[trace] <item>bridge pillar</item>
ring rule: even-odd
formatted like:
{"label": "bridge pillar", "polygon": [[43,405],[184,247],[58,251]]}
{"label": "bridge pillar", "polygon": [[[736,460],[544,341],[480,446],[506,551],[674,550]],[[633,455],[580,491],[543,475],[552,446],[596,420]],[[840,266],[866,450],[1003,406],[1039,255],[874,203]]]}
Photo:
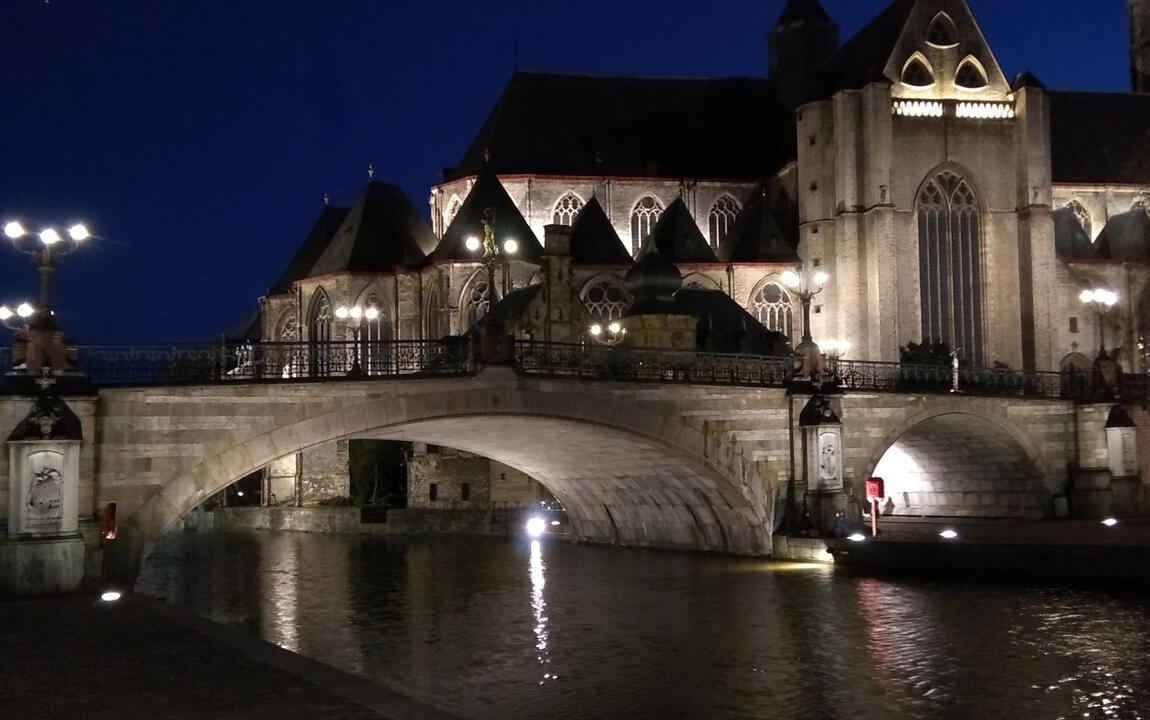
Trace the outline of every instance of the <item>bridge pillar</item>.
{"label": "bridge pillar", "polygon": [[805,510],[810,512],[811,530],[821,533],[826,533],[836,526],[836,517],[846,511],[846,499],[844,491],[842,461],[842,422],[832,408],[829,396],[816,394],[812,396],[800,414],[799,423],[801,429],[804,449],[804,472],[806,491],[804,500]]}
{"label": "bridge pillar", "polygon": [[82,433],[80,420],[62,399],[43,392],[7,439],[9,461],[7,537],[0,541],[0,593],[11,595],[38,595],[73,592],[79,585],[84,575],[85,543],[79,531],[79,467]]}

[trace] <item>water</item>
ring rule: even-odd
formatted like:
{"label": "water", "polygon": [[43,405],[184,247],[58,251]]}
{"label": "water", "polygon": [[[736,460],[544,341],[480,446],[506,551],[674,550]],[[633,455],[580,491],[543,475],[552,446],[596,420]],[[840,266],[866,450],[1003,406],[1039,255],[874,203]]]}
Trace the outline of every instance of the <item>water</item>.
{"label": "water", "polygon": [[281,646],[473,718],[776,718],[780,720],[902,718],[1150,718],[1150,603],[1142,596],[1076,590],[860,577],[829,568],[714,556],[508,540],[339,536],[293,533],[205,534],[178,533],[161,542],[142,573],[140,589],[217,621],[242,625]]}

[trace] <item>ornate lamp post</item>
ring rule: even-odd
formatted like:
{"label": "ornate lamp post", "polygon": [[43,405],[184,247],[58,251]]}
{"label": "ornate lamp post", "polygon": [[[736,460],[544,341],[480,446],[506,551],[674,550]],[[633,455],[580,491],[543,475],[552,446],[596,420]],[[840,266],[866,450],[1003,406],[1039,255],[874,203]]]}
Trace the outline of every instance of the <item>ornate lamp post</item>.
{"label": "ornate lamp post", "polygon": [[589,328],[590,334],[595,341],[601,344],[611,346],[618,345],[625,337],[627,332],[618,321],[613,321],[605,326],[598,323],[592,324]]}
{"label": "ornate lamp post", "polygon": [[796,271],[787,271],[783,276],[784,282],[798,295],[803,311],[803,334],[801,342],[794,350],[800,364],[797,370],[795,380],[809,382],[814,380],[819,367],[819,349],[811,336],[810,317],[810,300],[822,291],[828,279],[827,273],[820,271],[812,271],[801,266]]}
{"label": "ornate lamp post", "polygon": [[832,339],[824,341],[822,349],[827,360],[827,367],[830,377],[836,381],[839,379],[838,366],[838,361],[850,351],[852,345],[849,341],[843,340]]}
{"label": "ornate lamp post", "polygon": [[[24,316],[27,323],[23,330],[23,337],[18,345],[23,351],[22,355],[29,374],[61,373],[68,369],[70,364],[62,333],[55,321],[51,298],[51,281],[58,258],[75,250],[82,242],[91,236],[88,230],[83,224],[75,224],[62,234],[58,230],[48,227],[37,234],[29,233],[19,221],[9,221],[4,226],[4,233],[16,249],[31,257],[37,262],[40,276],[40,296],[38,305],[31,313]],[[20,317],[20,308],[16,308],[15,314]],[[16,360],[21,360],[19,351]],[[32,307],[25,303],[22,307]]]}
{"label": "ornate lamp post", "polygon": [[1117,302],[1118,298],[1116,293],[1107,289],[1084,289],[1079,297],[1080,301],[1095,312],[1098,317],[1100,347],[1099,358],[1106,358],[1104,318],[1109,311]]}
{"label": "ornate lamp post", "polygon": [[507,238],[500,244],[496,242],[494,230],[494,211],[489,208],[484,213],[482,223],[484,235],[482,242],[477,236],[471,236],[465,239],[466,248],[471,252],[476,252],[482,248],[481,261],[487,270],[488,278],[489,308],[494,304],[494,283],[495,271],[496,267],[502,267],[502,294],[506,296],[508,281],[507,265],[510,257],[517,253],[518,243],[514,238]]}
{"label": "ornate lamp post", "polygon": [[370,306],[366,310],[357,305],[350,307],[342,305],[335,310],[336,317],[347,322],[348,326],[353,330],[353,353],[352,364],[348,374],[354,376],[358,376],[362,374],[360,362],[361,346],[360,342],[361,325],[363,320],[372,321],[376,320],[379,315],[378,309]]}

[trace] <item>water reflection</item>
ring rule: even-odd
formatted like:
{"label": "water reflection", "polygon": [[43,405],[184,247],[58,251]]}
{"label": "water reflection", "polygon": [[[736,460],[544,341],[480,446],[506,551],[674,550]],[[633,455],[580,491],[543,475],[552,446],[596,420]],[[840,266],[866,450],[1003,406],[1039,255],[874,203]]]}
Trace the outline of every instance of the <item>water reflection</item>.
{"label": "water reflection", "polygon": [[795,571],[762,561],[562,544],[438,538],[392,538],[266,533],[247,535],[175,535],[162,542],[141,576],[140,588],[218,620],[241,623],[269,640],[472,718],[741,718],[878,720],[893,717],[929,720],[957,718],[1141,718],[1150,706],[1150,612],[1142,598],[1122,600],[1096,593],[853,577],[825,569]]}
{"label": "water reflection", "polygon": [[[534,632],[536,639],[537,659],[540,665],[546,668],[550,666],[551,662],[547,649],[548,632],[547,628],[546,603],[544,596],[545,578],[545,569],[540,541],[532,540],[530,546],[529,570],[531,583],[531,605],[535,621]],[[548,669],[542,676],[541,685],[550,680],[555,680],[559,676],[552,674]]]}

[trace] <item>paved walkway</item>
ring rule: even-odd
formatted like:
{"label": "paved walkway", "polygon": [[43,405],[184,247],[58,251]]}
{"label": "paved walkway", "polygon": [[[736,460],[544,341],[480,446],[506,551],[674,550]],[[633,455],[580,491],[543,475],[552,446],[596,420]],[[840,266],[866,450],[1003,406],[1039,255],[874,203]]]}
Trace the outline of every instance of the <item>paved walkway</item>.
{"label": "paved walkway", "polygon": [[[917,542],[941,541],[937,533],[949,528],[959,533],[959,539],[967,542],[1018,545],[1132,546],[1150,546],[1150,518],[1121,519],[1114,527],[1109,527],[1096,520],[1015,520],[885,517],[879,517],[879,540],[890,542],[910,541]],[[870,525],[868,519],[866,526],[868,534]]]}
{"label": "paved walkway", "polygon": [[116,603],[104,603],[90,596],[0,602],[0,718],[7,720],[193,720],[216,719],[271,720],[379,720],[446,720],[453,716],[382,687],[289,652],[238,629],[226,628],[144,596],[128,595]]}

